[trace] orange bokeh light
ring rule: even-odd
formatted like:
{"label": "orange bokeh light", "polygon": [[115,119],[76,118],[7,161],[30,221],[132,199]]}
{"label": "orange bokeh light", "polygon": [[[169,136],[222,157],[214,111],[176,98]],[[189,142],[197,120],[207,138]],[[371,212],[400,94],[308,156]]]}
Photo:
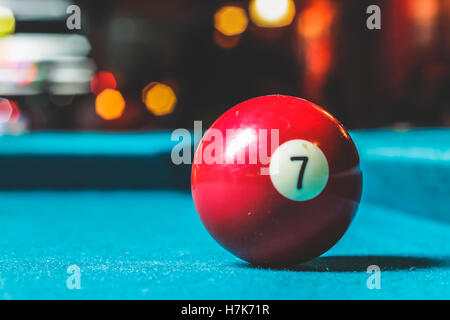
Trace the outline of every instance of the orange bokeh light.
{"label": "orange bokeh light", "polygon": [[117,85],[116,79],[112,73],[103,71],[100,71],[93,76],[91,80],[91,92],[96,95],[98,95],[103,91],[106,89],[116,89]]}
{"label": "orange bokeh light", "polygon": [[233,36],[241,34],[246,30],[249,22],[246,12],[243,8],[235,6],[224,6],[217,11],[214,16],[214,24],[216,29],[221,33],[227,36]]}
{"label": "orange bokeh light", "polygon": [[166,115],[171,113],[175,107],[177,100],[176,94],[172,88],[168,85],[161,83],[156,82],[152,82],[143,89],[142,99],[148,110],[157,116],[161,116]]}
{"label": "orange bokeh light", "polygon": [[119,91],[112,89],[105,89],[97,96],[96,101],[96,112],[99,116],[105,120],[113,120],[121,117],[124,111],[126,104],[124,99],[122,95]]}

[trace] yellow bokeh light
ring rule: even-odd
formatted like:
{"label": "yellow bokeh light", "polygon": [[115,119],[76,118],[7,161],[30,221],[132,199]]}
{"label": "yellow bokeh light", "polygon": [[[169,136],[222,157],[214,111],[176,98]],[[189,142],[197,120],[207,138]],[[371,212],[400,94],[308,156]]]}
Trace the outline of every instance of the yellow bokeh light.
{"label": "yellow bokeh light", "polygon": [[295,16],[296,11],[294,1],[292,0],[251,0],[249,8],[250,16],[252,20],[257,26],[262,27],[282,27],[291,24]]}
{"label": "yellow bokeh light", "polygon": [[126,103],[122,95],[119,91],[111,89],[106,89],[97,96],[96,101],[96,112],[99,116],[105,120],[111,120],[116,119],[121,117],[124,111]]}
{"label": "yellow bokeh light", "polygon": [[8,8],[1,6],[0,7],[0,37],[13,33],[15,29],[15,20],[13,12]]}
{"label": "yellow bokeh light", "polygon": [[143,95],[142,99],[148,110],[157,116],[161,116],[166,115],[171,113],[175,107],[177,100],[176,94],[172,88],[168,85],[156,82],[152,82],[143,89]]}
{"label": "yellow bokeh light", "polygon": [[217,11],[214,16],[214,24],[216,29],[223,34],[227,36],[232,36],[242,34],[246,29],[248,25],[248,18],[246,13],[244,9],[236,6],[224,6]]}

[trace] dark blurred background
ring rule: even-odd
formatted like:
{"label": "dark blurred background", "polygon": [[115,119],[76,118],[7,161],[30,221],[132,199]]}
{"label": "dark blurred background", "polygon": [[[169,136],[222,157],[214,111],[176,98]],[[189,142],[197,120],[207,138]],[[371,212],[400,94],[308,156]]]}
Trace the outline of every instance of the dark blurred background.
{"label": "dark blurred background", "polygon": [[[192,128],[194,120],[203,120],[205,128],[226,110],[242,101],[256,96],[279,93],[302,97],[321,105],[350,129],[383,127],[398,128],[433,126],[450,126],[450,0],[402,0],[368,1],[296,0],[209,1],[191,0],[138,1],[86,0],[0,0],[0,74],[0,114],[3,132],[15,133],[38,130],[104,130],[123,131],[152,130],[181,127]],[[366,7],[375,4],[381,8],[381,30],[368,30]],[[81,30],[69,30],[65,22],[73,12],[67,13],[67,7],[77,5],[81,10]],[[14,31],[1,33],[10,18],[5,8],[9,8],[16,19]]]}

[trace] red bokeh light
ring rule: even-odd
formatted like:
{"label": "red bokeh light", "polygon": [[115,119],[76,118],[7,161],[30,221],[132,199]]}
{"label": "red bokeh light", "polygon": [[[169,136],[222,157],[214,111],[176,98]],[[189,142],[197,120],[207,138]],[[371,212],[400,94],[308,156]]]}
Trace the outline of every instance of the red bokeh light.
{"label": "red bokeh light", "polygon": [[16,102],[12,101],[10,101],[10,105],[12,109],[12,112],[10,117],[9,120],[10,123],[15,123],[19,120],[20,116],[20,111],[18,106]]}
{"label": "red bokeh light", "polygon": [[115,78],[113,74],[109,72],[100,71],[92,77],[91,82],[91,92],[96,95],[98,95],[103,91],[106,89],[116,89],[117,85],[116,79]]}
{"label": "red bokeh light", "polygon": [[13,110],[11,104],[9,100],[0,98],[0,123],[5,123],[9,121],[11,117]]}

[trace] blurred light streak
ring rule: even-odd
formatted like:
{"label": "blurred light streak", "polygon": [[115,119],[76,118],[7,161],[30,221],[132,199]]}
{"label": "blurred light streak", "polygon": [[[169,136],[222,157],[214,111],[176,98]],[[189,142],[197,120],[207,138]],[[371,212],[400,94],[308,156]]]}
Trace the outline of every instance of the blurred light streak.
{"label": "blurred light streak", "polygon": [[273,27],[273,28],[286,26],[291,24],[295,16],[296,10],[295,5],[293,0],[251,0],[249,6],[249,11],[251,19],[256,26],[263,27]]}
{"label": "blurred light streak", "polygon": [[12,82],[20,86],[24,86],[33,83],[38,77],[39,70],[35,63],[27,62],[6,61],[4,62],[0,61],[0,82]]}
{"label": "blurred light streak", "polygon": [[331,65],[331,44],[328,40],[316,41],[311,41],[306,47],[305,53],[306,63],[306,67],[310,75],[314,77],[320,77],[326,73],[329,69]]}
{"label": "blurred light streak", "polygon": [[13,13],[9,7],[7,7],[1,6],[1,2],[0,4],[0,37],[2,37],[10,34],[14,32],[15,28],[15,18]]}
{"label": "blurred light streak", "polygon": [[85,82],[81,83],[54,83],[50,84],[48,91],[53,95],[80,95],[85,94],[89,92],[89,84],[88,82]]}
{"label": "blurred light streak", "polygon": [[246,30],[249,22],[246,12],[243,8],[235,6],[224,6],[217,11],[214,15],[214,23],[216,30],[226,36],[233,36],[241,34]]}
{"label": "blurred light streak", "polygon": [[79,50],[77,56],[72,52],[63,51],[67,49],[60,49],[58,44],[54,42],[57,39],[65,39],[69,42],[63,42],[62,45],[71,44],[68,46],[86,45],[85,41],[78,37],[70,39],[43,35],[39,35],[38,38],[47,39],[40,46],[45,46],[46,43],[51,45],[43,49],[40,54],[33,53],[29,54],[13,54],[13,48],[24,46],[25,52],[40,50],[35,37],[30,37],[33,39],[32,44],[38,45],[37,49],[25,44],[24,39],[20,40],[18,46],[14,39],[17,39],[16,35],[4,39],[0,39],[0,95],[27,95],[40,93],[47,87],[51,94],[62,95],[84,94],[90,92],[90,82],[96,68],[95,64],[91,59],[84,56],[88,51],[86,50]]}
{"label": "blurred light streak", "polygon": [[37,65],[34,63],[25,63],[25,67],[20,75],[19,79],[17,79],[16,83],[21,86],[28,85],[34,82],[38,77],[39,71]]}
{"label": "blurred light streak", "polygon": [[51,68],[53,69],[49,72],[48,79],[49,82],[58,83],[89,83],[92,76],[92,70],[87,68],[82,68],[75,66],[59,66],[61,67]]}
{"label": "blurred light streak", "polygon": [[121,117],[124,111],[126,104],[124,99],[122,95],[119,91],[111,89],[106,89],[96,97],[96,112],[102,119],[107,120],[112,120],[117,119]]}
{"label": "blurred light streak", "polygon": [[171,86],[161,83],[156,82],[152,82],[143,89],[142,95],[142,99],[148,110],[157,116],[161,116],[169,114],[173,111],[177,102],[177,97],[174,91]]}
{"label": "blurred light streak", "polygon": [[65,58],[86,56],[90,53],[91,47],[88,39],[84,36],[75,34],[71,35],[57,34],[16,34],[11,36],[0,39],[0,61],[53,61]]}
{"label": "blurred light streak", "polygon": [[297,31],[300,35],[306,39],[313,39],[321,37],[325,35],[329,30],[335,14],[335,11],[328,1],[321,1],[315,1],[312,5],[301,12],[298,19],[297,26]]}
{"label": "blurred light streak", "polygon": [[71,1],[63,0],[0,0],[0,5],[10,8],[14,13],[16,20],[21,21],[38,21],[61,20],[65,20],[68,16],[66,12],[67,8],[73,3]]}
{"label": "blurred light streak", "polygon": [[0,82],[0,94],[6,96],[24,96],[40,94],[42,91],[42,87],[39,85],[19,86],[13,83],[10,83]]}
{"label": "blurred light streak", "polygon": [[305,68],[304,77],[304,88],[306,96],[320,101],[320,91],[323,85],[327,75],[332,65],[332,52],[333,46],[331,32],[331,27],[336,15],[336,9],[332,2],[328,0],[312,0],[310,3],[299,15],[296,28],[301,45],[301,51],[303,55]]}
{"label": "blurred light streak", "polygon": [[414,39],[417,44],[422,45],[426,45],[432,40],[437,18],[439,11],[439,0],[409,0],[407,4],[409,15],[413,21],[415,26]]}

